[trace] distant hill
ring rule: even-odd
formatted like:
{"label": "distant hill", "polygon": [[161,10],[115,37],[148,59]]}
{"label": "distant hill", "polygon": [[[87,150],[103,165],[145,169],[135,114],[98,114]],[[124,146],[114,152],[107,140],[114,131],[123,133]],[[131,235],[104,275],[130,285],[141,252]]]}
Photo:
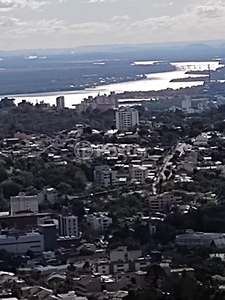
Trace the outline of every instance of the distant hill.
{"label": "distant hill", "polygon": [[193,44],[189,44],[183,48],[190,50],[196,50],[194,51],[199,50],[211,50],[214,48],[211,46],[206,44],[200,43],[197,43]]}
{"label": "distant hill", "polygon": [[60,55],[72,53],[82,54],[83,53],[98,53],[96,52],[106,53],[131,52],[145,50],[149,49],[150,50],[158,49],[163,50],[167,49],[172,50],[182,50],[180,49],[189,50],[198,50],[207,49],[209,50],[215,48],[220,48],[225,49],[225,40],[215,40],[217,41],[189,42],[177,42],[157,43],[135,44],[123,44],[101,45],[92,45],[82,46],[70,48],[44,49],[29,49],[9,51],[0,51],[0,56],[16,56],[35,55],[33,54],[40,55]]}

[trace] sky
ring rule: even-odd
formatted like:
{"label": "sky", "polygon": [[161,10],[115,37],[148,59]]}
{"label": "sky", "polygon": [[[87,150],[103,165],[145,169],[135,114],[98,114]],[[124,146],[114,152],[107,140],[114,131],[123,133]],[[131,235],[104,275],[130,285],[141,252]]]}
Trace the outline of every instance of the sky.
{"label": "sky", "polygon": [[225,17],[225,0],[117,0],[0,0],[0,50],[6,50],[50,48],[66,48],[86,45],[129,44],[167,42],[190,41],[225,39],[224,23]]}

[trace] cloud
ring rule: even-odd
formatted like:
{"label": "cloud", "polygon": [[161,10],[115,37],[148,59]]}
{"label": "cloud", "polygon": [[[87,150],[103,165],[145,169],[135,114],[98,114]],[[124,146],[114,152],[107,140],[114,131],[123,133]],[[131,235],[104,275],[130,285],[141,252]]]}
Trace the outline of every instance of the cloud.
{"label": "cloud", "polygon": [[[0,0],[0,10],[7,10],[4,14],[0,15],[0,26],[1,32],[0,49],[30,48],[71,47],[90,44],[135,43],[163,42],[174,41],[214,39],[224,39],[225,0],[217,0],[205,2],[204,0],[192,0],[175,11],[178,1],[180,4],[182,0],[173,0],[174,5],[169,5],[172,0],[162,0],[162,4],[168,5],[168,9],[159,8],[155,14],[147,10],[150,6],[146,6],[146,13],[143,17],[144,4],[148,5],[150,0],[132,0],[132,6],[133,11],[126,5],[122,7],[122,3],[127,3],[131,0],[118,0],[117,4],[110,6],[109,1],[116,1],[114,0],[105,0],[103,5],[89,5],[90,0]],[[75,18],[72,12],[71,6],[74,1],[78,1],[76,5],[80,9],[82,6],[86,13],[79,19]],[[22,8],[36,9],[32,14],[23,13]],[[41,13],[37,9],[45,4],[47,4]],[[57,8],[56,3],[61,3],[59,7],[64,6],[64,11]],[[103,0],[91,0],[92,3],[103,2]],[[68,20],[69,13],[68,8],[71,9],[71,19]],[[156,1],[152,1],[152,8]],[[52,8],[54,4],[54,11]]]}
{"label": "cloud", "polygon": [[[0,0],[0,11],[8,11],[16,8],[20,8],[22,9],[24,8],[37,9],[47,4],[50,4],[50,0]],[[53,0],[60,3],[62,3],[68,1],[66,0]]]}
{"label": "cloud", "polygon": [[131,18],[127,15],[122,15],[124,16],[115,16],[111,18],[111,21],[123,21],[121,20],[126,21],[130,19]]}
{"label": "cloud", "polygon": [[89,3],[98,3],[105,2],[105,0],[90,0]]}

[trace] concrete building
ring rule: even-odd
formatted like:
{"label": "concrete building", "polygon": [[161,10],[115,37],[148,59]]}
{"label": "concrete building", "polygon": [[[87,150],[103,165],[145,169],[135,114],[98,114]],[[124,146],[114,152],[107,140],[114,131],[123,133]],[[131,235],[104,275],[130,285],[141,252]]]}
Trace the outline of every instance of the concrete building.
{"label": "concrete building", "polygon": [[28,211],[29,212],[37,213],[39,212],[38,205],[38,200],[36,195],[34,196],[27,196],[23,193],[18,194],[20,195],[14,197],[10,197],[10,201],[11,215],[13,215],[19,212],[24,212]]}
{"label": "concrete building", "polygon": [[76,106],[76,111],[79,113],[85,112],[87,109],[91,109],[92,110],[97,109],[101,111],[106,111],[112,109],[114,109],[118,107],[118,99],[115,93],[116,92],[111,92],[109,96],[105,95],[101,95],[99,94],[95,97],[89,96],[89,97],[84,99],[81,103]]}
{"label": "concrete building", "polygon": [[8,252],[19,254],[26,254],[28,250],[30,250],[37,254],[41,253],[44,249],[44,236],[38,233],[26,233],[28,234],[20,235],[0,235],[0,249],[4,249]]}
{"label": "concrete building", "polygon": [[74,291],[71,291],[65,294],[58,294],[56,298],[58,300],[87,300],[87,298],[85,297],[81,297],[76,295]]}
{"label": "concrete building", "polygon": [[32,213],[23,213],[19,214],[11,215],[6,215],[0,216],[0,223],[3,228],[7,227],[10,228],[16,228],[22,230],[29,228],[37,228],[39,223],[39,220],[43,218],[46,218],[51,216],[51,214],[47,213],[40,213],[36,214]]}
{"label": "concrete building", "polygon": [[65,108],[65,97],[64,96],[60,96],[56,98],[56,106],[59,108]]}
{"label": "concrete building", "polygon": [[193,174],[194,170],[197,166],[198,158],[198,152],[193,150],[192,150],[188,152],[183,161],[183,162],[182,166],[185,171],[187,171],[188,174]]}
{"label": "concrete building", "polygon": [[148,168],[140,165],[130,165],[129,168],[129,172],[131,180],[136,182],[145,183],[145,181],[148,175]]}
{"label": "concrete building", "polygon": [[121,246],[115,249],[110,251],[110,262],[123,261],[130,260],[134,260],[140,258],[142,255],[142,251],[140,250],[129,250],[128,251],[127,246]]}
{"label": "concrete building", "polygon": [[40,204],[44,202],[45,201],[47,201],[51,203],[52,204],[54,204],[56,200],[58,194],[56,190],[53,188],[46,188],[44,189],[37,194],[38,202]]}
{"label": "concrete building", "polygon": [[182,110],[186,113],[194,113],[194,109],[192,107],[192,101],[190,97],[186,96],[184,100],[182,102]]}
{"label": "concrete building", "polygon": [[97,184],[107,188],[107,187],[111,187],[119,185],[118,184],[118,173],[117,171],[113,171],[108,165],[103,165],[101,166],[97,166],[95,167],[94,176],[95,181]]}
{"label": "concrete building", "polygon": [[142,257],[142,251],[140,250],[128,250],[126,246],[122,246],[110,251],[110,253],[109,260],[102,261],[98,262],[95,266],[97,273],[107,275],[111,274],[124,273],[136,271],[142,271],[147,270],[148,266],[150,266],[151,262],[150,258],[146,258]]}
{"label": "concrete building", "polygon": [[40,225],[39,226],[39,232],[43,235],[44,239],[44,250],[47,251],[55,251],[53,250],[57,249],[57,234],[56,225],[54,224],[42,224]]}
{"label": "concrete building", "polygon": [[73,282],[72,283],[74,290],[76,290],[77,295],[84,296],[88,294],[89,293],[96,292],[100,292],[102,291],[101,286],[102,288],[101,278],[100,276],[96,277],[92,275],[85,275],[87,276],[82,276],[78,278],[73,278]]}
{"label": "concrete building", "polygon": [[207,146],[208,144],[209,139],[210,137],[205,133],[203,133],[199,135],[195,138],[194,142],[194,146]]}
{"label": "concrete building", "polygon": [[149,204],[151,211],[156,211],[154,212],[163,211],[168,211],[173,205],[177,205],[181,202],[182,198],[174,195],[174,194],[170,192],[166,192],[161,194],[150,196],[149,200]]}
{"label": "concrete building", "polygon": [[88,214],[86,217],[87,222],[94,230],[99,231],[106,231],[108,228],[111,223],[112,225],[112,218],[108,217],[108,215],[109,214],[100,212],[98,213]]}
{"label": "concrete building", "polygon": [[116,127],[118,130],[125,131],[132,129],[134,126],[139,125],[139,112],[136,110],[132,108],[127,108],[123,109],[120,109],[116,111]]}
{"label": "concrete building", "polygon": [[225,248],[225,234],[221,233],[211,233],[195,232],[191,232],[185,234],[177,235],[175,241],[176,245],[181,246],[185,246],[190,248],[201,247],[212,247],[216,248],[221,249]]}
{"label": "concrete building", "polygon": [[73,214],[72,209],[69,207],[63,207],[61,213],[58,218],[59,222],[59,236],[73,236],[77,237],[79,236],[78,217],[74,215]]}

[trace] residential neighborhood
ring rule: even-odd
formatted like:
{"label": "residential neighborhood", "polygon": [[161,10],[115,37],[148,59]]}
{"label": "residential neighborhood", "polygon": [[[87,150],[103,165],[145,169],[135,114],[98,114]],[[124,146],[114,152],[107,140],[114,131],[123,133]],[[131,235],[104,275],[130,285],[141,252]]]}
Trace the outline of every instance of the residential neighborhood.
{"label": "residential neighborhood", "polygon": [[[222,108],[212,111],[206,109],[197,115],[184,111],[152,111],[135,106],[112,109],[108,112],[113,124],[104,130],[90,126],[87,118],[85,123],[74,123],[70,130],[62,130],[48,134],[14,130],[13,135],[4,137],[1,141],[0,158],[0,258],[1,298],[34,299],[42,300],[47,299],[83,300],[88,299],[129,299],[131,291],[145,290],[147,284],[154,286],[154,279],[159,271],[164,289],[168,279],[177,282],[189,281],[197,288],[207,274],[223,289],[223,280],[216,280],[214,276],[219,275],[222,279],[225,272],[218,266],[224,264],[225,238],[224,227],[225,171],[225,129]],[[45,114],[49,109],[23,106],[14,109],[29,110],[31,114]],[[59,109],[66,113],[67,109],[63,107],[57,108],[52,107],[52,113]],[[63,106],[63,98],[59,100]],[[215,269],[209,269],[212,264]]]}

